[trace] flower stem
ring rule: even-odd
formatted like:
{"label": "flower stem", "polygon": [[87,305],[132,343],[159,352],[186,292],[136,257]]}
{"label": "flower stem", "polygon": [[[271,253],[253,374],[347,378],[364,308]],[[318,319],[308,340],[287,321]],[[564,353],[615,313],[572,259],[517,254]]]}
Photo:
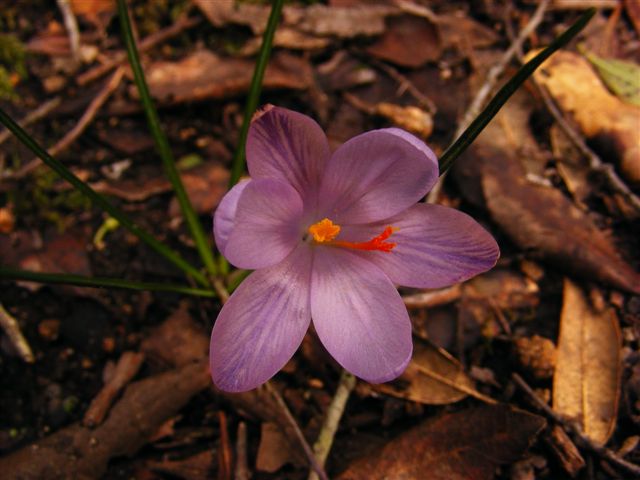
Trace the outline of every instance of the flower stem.
{"label": "flower stem", "polygon": [[171,183],[200,256],[207,270],[211,276],[215,276],[217,272],[216,264],[205,233],[196,213],[192,206],[177,169],[173,155],[166,136],[160,125],[158,114],[150,94],[140,62],[139,56],[133,34],[125,0],[118,0],[118,14],[130,64],[147,119],[148,124],[164,166],[165,172]]}
{"label": "flower stem", "polygon": [[596,8],[590,8],[570,27],[552,42],[549,46],[520,68],[516,73],[497,93],[480,114],[443,154],[440,159],[440,175],[447,171],[453,163],[470,145],[497,113],[515,91],[525,82],[542,63],[556,51],[564,46],[582,30],[596,13]]}

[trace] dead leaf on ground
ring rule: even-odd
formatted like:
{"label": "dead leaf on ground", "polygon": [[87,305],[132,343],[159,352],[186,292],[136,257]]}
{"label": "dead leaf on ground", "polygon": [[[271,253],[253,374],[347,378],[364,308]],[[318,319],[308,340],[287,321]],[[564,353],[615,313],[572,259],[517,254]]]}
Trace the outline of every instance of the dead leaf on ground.
{"label": "dead leaf on ground", "polygon": [[284,436],[281,430],[275,423],[269,422],[263,422],[261,426],[260,443],[258,449],[256,461],[256,470],[264,472],[273,473],[277,471],[286,464],[292,461],[288,440]]}
{"label": "dead leaf on ground", "polygon": [[430,61],[438,60],[442,52],[440,34],[437,26],[424,18],[407,15],[392,17],[387,20],[387,30],[374,44],[367,48],[367,52],[375,57],[388,61],[401,66],[415,68],[419,67]]}
{"label": "dead leaf on ground", "polygon": [[[227,190],[229,175],[229,171],[216,162],[206,162],[201,165],[180,173],[181,178],[195,211],[202,215],[211,213]],[[132,202],[141,202],[152,196],[169,192],[172,188],[170,183],[164,175],[153,177],[148,177],[144,179],[102,180],[91,184],[92,188],[100,193],[114,196]],[[169,215],[173,218],[179,215],[180,209],[175,197],[171,202],[169,208]]]}
{"label": "dead leaf on ground", "polygon": [[[193,207],[198,214],[211,214],[220,201],[223,196],[227,191],[228,187],[230,174],[228,170],[217,163],[207,162],[194,168],[181,172],[181,176],[183,183]],[[181,210],[177,200],[174,196],[169,206],[169,214],[172,219],[180,215]]]}
{"label": "dead leaf on ground", "polygon": [[569,280],[565,279],[556,364],[553,386],[553,407],[555,411],[578,422],[587,436],[600,445],[604,445],[612,434],[616,424],[620,388],[621,360],[620,356],[621,338],[617,317],[612,309],[607,307],[601,312],[592,307],[581,289]]}
{"label": "dead leaf on ground", "polygon": [[[254,70],[254,60],[223,57],[219,56],[208,50],[200,50],[177,62],[160,61],[153,64],[147,69],[147,79],[152,96],[162,104],[174,104],[212,99],[226,98],[244,93],[248,90]],[[276,52],[270,61],[265,73],[263,85],[264,89],[291,89],[300,90],[309,87],[313,80],[313,74],[308,61],[294,55],[283,52]],[[132,95],[137,97],[137,90],[131,89]]]}
{"label": "dead leaf on ground", "polygon": [[495,469],[500,465],[512,462],[524,454],[547,422],[541,417],[500,405],[474,408],[451,414],[447,414],[423,423],[394,439],[374,454],[355,462],[339,476],[339,480],[358,480],[366,478],[389,478],[407,480],[421,480],[425,478],[432,480],[489,480],[494,478]]}
{"label": "dead leaf on ground", "polygon": [[465,373],[462,365],[444,350],[436,347],[430,343],[416,338],[414,342],[414,349],[413,358],[404,372],[396,381],[372,386],[375,390],[395,397],[432,405],[438,405],[454,403],[466,397],[469,391],[474,391],[475,387],[473,382]]}
{"label": "dead leaf on ground", "polygon": [[486,206],[494,220],[520,249],[540,256],[555,267],[632,292],[640,293],[640,274],[632,269],[617,250],[610,236],[599,230],[589,216],[576,207],[557,189],[530,181],[520,159],[520,155],[505,140],[504,121],[500,120],[505,113],[501,111],[466,152],[461,156],[453,167],[454,175],[464,196],[477,206]]}
{"label": "dead leaf on ground", "polygon": [[502,268],[495,268],[487,272],[477,276],[462,285],[463,293],[463,297],[468,300],[490,301],[494,306],[504,309],[527,308],[536,307],[539,303],[539,287],[535,282],[523,275],[514,271]]}
{"label": "dead leaf on ground", "polygon": [[606,159],[613,159],[626,179],[640,184],[640,108],[623,102],[608,91],[587,60],[581,56],[567,51],[559,51],[543,64],[534,74],[534,78],[549,91],[564,112],[570,113],[587,138],[593,142]]}

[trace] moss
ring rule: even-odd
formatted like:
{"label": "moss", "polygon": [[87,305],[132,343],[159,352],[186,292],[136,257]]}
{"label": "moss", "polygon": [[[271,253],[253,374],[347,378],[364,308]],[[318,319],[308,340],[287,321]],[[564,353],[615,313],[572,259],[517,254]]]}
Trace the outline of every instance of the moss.
{"label": "moss", "polygon": [[19,79],[26,78],[27,72],[25,62],[25,48],[18,38],[10,34],[0,34],[0,99],[15,99],[16,95],[14,90],[14,86]]}

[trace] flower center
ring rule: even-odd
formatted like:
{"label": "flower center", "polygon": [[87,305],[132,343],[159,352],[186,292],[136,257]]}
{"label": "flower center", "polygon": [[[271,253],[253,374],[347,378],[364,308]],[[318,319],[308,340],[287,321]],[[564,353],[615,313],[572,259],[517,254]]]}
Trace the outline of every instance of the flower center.
{"label": "flower center", "polygon": [[398,243],[385,241],[398,229],[391,226],[387,226],[382,233],[365,242],[353,242],[334,240],[338,235],[341,229],[339,225],[335,224],[328,217],[312,225],[308,228],[308,232],[312,235],[315,243],[368,251],[377,251],[390,252]]}

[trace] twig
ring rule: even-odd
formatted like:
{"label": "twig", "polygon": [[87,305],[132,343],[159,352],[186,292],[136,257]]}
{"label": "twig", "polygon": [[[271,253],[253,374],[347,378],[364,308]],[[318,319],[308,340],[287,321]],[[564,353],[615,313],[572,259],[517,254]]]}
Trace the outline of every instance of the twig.
{"label": "twig", "polygon": [[547,90],[540,85],[533,77],[532,82],[536,90],[540,95],[546,107],[554,118],[560,128],[574,145],[587,159],[591,170],[603,174],[607,180],[610,188],[627,200],[630,205],[637,211],[640,212],[640,198],[634,194],[631,190],[617,174],[611,164],[604,163],[596,153],[589,147],[581,136],[572,125],[569,124],[554,102]]}
{"label": "twig", "polygon": [[[98,94],[91,102],[81,117],[73,128],[58,142],[52,147],[48,151],[50,155],[54,156],[68,148],[85,130],[92,121],[100,109],[119,85],[124,75],[124,68],[121,67],[117,69]],[[7,174],[2,178],[9,179],[19,179],[23,178],[34,170],[40,165],[41,161],[37,156],[12,174]]]}
{"label": "twig", "polygon": [[615,452],[603,446],[597,444],[584,434],[577,425],[564,419],[561,415],[557,413],[542,400],[538,396],[524,380],[519,374],[513,373],[512,378],[516,384],[535,404],[540,409],[550,418],[560,425],[567,432],[571,434],[578,445],[600,456],[611,463],[640,478],[640,466],[627,461],[622,458]]}
{"label": "twig", "polygon": [[319,463],[296,421],[279,392],[272,386],[270,382],[266,382],[266,387],[282,410],[294,431],[296,436],[302,447],[311,465],[311,467],[318,475],[321,480],[329,480],[323,468]]}
{"label": "twig", "polygon": [[[510,46],[497,63],[489,69],[485,81],[467,109],[454,135],[454,139],[457,139],[465,130],[479,113],[496,84],[498,79],[509,63],[517,54],[521,49],[523,44],[531,33],[537,28],[542,21],[550,0],[542,0],[529,21],[513,41]],[[446,176],[446,172],[440,178],[438,182],[427,196],[427,203],[436,203]]]}
{"label": "twig", "polygon": [[0,326],[5,332],[11,343],[15,348],[20,357],[27,363],[33,363],[35,359],[31,349],[20,329],[17,321],[0,303]]}
{"label": "twig", "polygon": [[[588,146],[583,138],[577,130],[567,121],[562,113],[555,103],[550,93],[532,76],[530,80],[537,93],[539,94],[548,111],[554,118],[560,128],[571,142],[588,161],[589,167],[592,171],[602,174],[608,182],[610,188],[615,192],[621,195],[638,212],[640,212],[640,198],[634,194],[631,190],[617,174],[615,170],[611,164],[604,163],[596,153]],[[521,63],[524,62],[524,55],[521,47],[517,52],[518,58]],[[507,34],[512,35],[510,29],[507,29]]]}
{"label": "twig", "polygon": [[69,0],[57,0],[57,3],[63,17],[63,21],[69,37],[70,47],[73,60],[77,66],[80,61],[80,37],[77,20],[71,7]]}
{"label": "twig", "polygon": [[368,62],[372,64],[377,68],[385,72],[385,73],[399,84],[399,89],[398,94],[400,95],[405,91],[409,92],[410,95],[414,97],[428,113],[434,115],[437,110],[435,103],[418,89],[409,79],[393,67],[372,57],[367,59]]}
{"label": "twig", "polygon": [[236,457],[235,476],[235,480],[249,480],[250,478],[247,455],[247,431],[245,422],[240,422],[238,426],[236,445]]}
{"label": "twig", "polygon": [[218,473],[217,480],[231,480],[232,470],[232,455],[226,417],[225,413],[221,409],[218,413],[220,428],[220,447],[218,450]]}
{"label": "twig", "polygon": [[418,308],[433,307],[448,304],[458,299],[461,295],[461,288],[459,284],[449,287],[441,289],[402,296],[403,302],[407,308]]}
{"label": "twig", "polygon": [[[61,97],[55,97],[45,102],[36,109],[26,115],[19,123],[24,128],[37,121],[45,117],[61,103]],[[0,145],[13,136],[9,130],[5,129],[0,134]]]}
{"label": "twig", "polygon": [[[325,420],[317,439],[313,447],[314,453],[320,464],[323,468],[330,451],[342,416],[350,395],[356,384],[356,378],[351,374],[343,369],[336,392],[327,410]],[[309,474],[308,480],[318,480],[319,478],[316,472],[312,470]]]}
{"label": "twig", "polygon": [[458,383],[444,376],[438,374],[416,363],[415,368],[422,374],[437,381],[486,403],[492,405],[499,404],[496,400],[488,396],[481,393],[474,389]]}
{"label": "twig", "polygon": [[[184,30],[191,28],[199,24],[203,20],[198,17],[184,17],[179,19],[172,25],[166,28],[148,36],[140,42],[138,48],[139,52],[146,51],[160,43],[180,34]],[[83,86],[99,78],[107,73],[111,70],[126,62],[127,58],[126,52],[121,51],[100,65],[79,75],[76,80],[77,85]]]}
{"label": "twig", "polygon": [[144,354],[127,351],[122,354],[116,366],[113,374],[96,397],[92,401],[83,418],[83,425],[92,428],[102,423],[115,399],[129,382],[133,379],[138,372],[144,360]]}

